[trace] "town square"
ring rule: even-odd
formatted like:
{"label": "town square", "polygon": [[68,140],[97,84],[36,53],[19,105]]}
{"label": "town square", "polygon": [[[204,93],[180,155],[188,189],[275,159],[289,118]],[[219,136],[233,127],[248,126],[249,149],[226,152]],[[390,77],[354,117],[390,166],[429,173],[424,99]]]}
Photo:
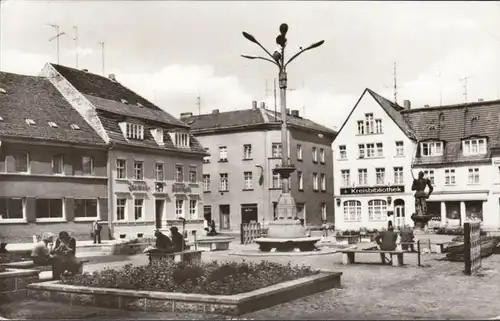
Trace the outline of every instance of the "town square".
{"label": "town square", "polygon": [[499,2],[465,2],[231,1],[49,1],[5,0],[0,6],[0,319],[199,319],[361,320],[368,319],[500,319],[500,136],[499,19]]}

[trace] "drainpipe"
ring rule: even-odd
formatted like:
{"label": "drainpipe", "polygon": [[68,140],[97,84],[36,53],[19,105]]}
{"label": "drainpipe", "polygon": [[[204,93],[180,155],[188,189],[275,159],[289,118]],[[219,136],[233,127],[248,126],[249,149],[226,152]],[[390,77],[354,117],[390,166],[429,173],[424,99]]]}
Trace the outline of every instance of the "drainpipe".
{"label": "drainpipe", "polygon": [[112,159],[111,154],[112,150],[115,146],[115,142],[111,142],[111,144],[108,150],[107,164],[108,184],[108,227],[111,239],[114,235],[113,230],[112,220],[114,212],[113,207],[114,203],[113,198],[113,184],[114,182],[112,172],[113,174],[111,161]]}

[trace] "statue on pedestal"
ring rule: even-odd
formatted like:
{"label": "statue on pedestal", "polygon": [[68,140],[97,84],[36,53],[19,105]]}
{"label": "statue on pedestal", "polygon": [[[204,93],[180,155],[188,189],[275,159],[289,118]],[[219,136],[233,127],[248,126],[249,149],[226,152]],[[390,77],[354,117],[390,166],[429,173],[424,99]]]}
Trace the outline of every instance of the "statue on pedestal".
{"label": "statue on pedestal", "polygon": [[[420,171],[417,179],[414,178],[412,186],[412,191],[415,191],[414,197],[415,199],[415,206],[416,212],[411,217],[415,224],[415,227],[422,229],[426,226],[428,222],[433,216],[427,213],[427,200],[432,193],[434,189],[430,180],[430,179],[424,177],[424,172]],[[429,192],[424,191],[427,186],[429,188]]]}

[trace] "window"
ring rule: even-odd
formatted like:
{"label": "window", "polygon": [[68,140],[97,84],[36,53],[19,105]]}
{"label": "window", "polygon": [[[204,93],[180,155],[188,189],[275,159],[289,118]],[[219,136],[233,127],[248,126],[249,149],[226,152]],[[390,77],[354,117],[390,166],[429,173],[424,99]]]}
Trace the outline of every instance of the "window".
{"label": "window", "polygon": [[281,143],[272,143],[272,158],[278,158],[282,157],[282,148]]}
{"label": "window", "polygon": [[184,181],[183,172],[183,166],[181,165],[176,165],[175,168],[175,182],[182,182]]}
{"label": "window", "polygon": [[243,159],[246,160],[251,160],[252,158],[252,145],[250,144],[246,144],[243,146],[244,152]]}
{"label": "window", "polygon": [[194,166],[190,166],[189,169],[189,182],[194,184],[197,183],[197,168]]}
{"label": "window", "polygon": [[327,217],[327,205],[325,203],[321,203],[321,216],[323,221],[325,221]]}
{"label": "window", "polygon": [[469,168],[468,171],[468,184],[478,184],[480,183],[479,168]]}
{"label": "window", "polygon": [[219,149],[219,162],[227,162],[228,160],[227,147],[225,146],[220,146]]}
{"label": "window", "polygon": [[45,218],[63,218],[63,203],[62,199],[36,199],[36,219]]}
{"label": "window", "polygon": [[364,135],[365,131],[364,123],[363,121],[359,121],[357,122],[358,130],[358,135]]}
{"label": "window", "polygon": [[367,113],[369,114],[365,114],[365,118],[366,134],[373,134],[374,130],[374,126],[373,115],[372,113]]}
{"label": "window", "polygon": [[36,125],[36,122],[34,120],[30,119],[27,119],[25,120],[28,125]]}
{"label": "window", "polygon": [[144,139],[144,126],[139,124],[130,123],[126,123],[126,138],[129,139],[135,139],[140,140]]}
{"label": "window", "polygon": [[125,179],[127,175],[126,170],[126,160],[121,159],[117,159],[116,161],[117,177],[119,179]]}
{"label": "window", "polygon": [[385,168],[377,168],[375,169],[376,173],[376,183],[377,185],[381,185],[385,184]]}
{"label": "window", "polygon": [[82,158],[82,174],[85,175],[92,175],[94,174],[94,170],[93,157],[85,156],[83,157]]}
{"label": "window", "polygon": [[400,185],[404,184],[404,182],[403,167],[394,167],[394,184],[396,184]]}
{"label": "window", "polygon": [[358,181],[359,185],[364,186],[368,185],[367,174],[367,169],[358,169]]}
{"label": "window", "polygon": [[385,220],[387,216],[387,202],[384,200],[372,200],[368,202],[368,209],[369,219],[370,221],[374,221]]}
{"label": "window", "polygon": [[273,188],[277,189],[282,187],[282,183],[280,175],[277,173],[272,173],[272,188]]}
{"label": "window", "polygon": [[321,147],[319,151],[320,157],[320,162],[323,164],[325,164],[325,150],[322,148]]}
{"label": "window", "polygon": [[375,144],[371,143],[370,144],[366,144],[366,156],[367,158],[371,158],[375,157]]}
{"label": "window", "polygon": [[176,147],[180,147],[185,148],[190,146],[189,135],[188,133],[176,132],[175,131],[174,140],[174,144]]}
{"label": "window", "polygon": [[98,217],[97,212],[97,199],[75,199],[74,202],[74,217],[77,218],[96,218]]}
{"label": "window", "polygon": [[348,169],[343,169],[345,170],[341,170],[342,183],[341,184],[342,187],[349,187],[350,185],[350,170]]}
{"label": "window", "polygon": [[52,173],[55,174],[63,174],[64,166],[63,155],[54,155],[52,159]]}
{"label": "window", "polygon": [[15,171],[18,172],[28,172],[29,170],[29,156],[27,152],[20,152],[13,155],[15,163]]}
{"label": "window", "polygon": [[473,155],[484,154],[487,152],[486,143],[486,139],[482,138],[480,139],[473,139],[467,140],[463,142],[463,149],[464,155]]}
{"label": "window", "polygon": [[156,163],[155,166],[155,173],[156,181],[163,181],[164,179],[164,167],[163,163]]}
{"label": "window", "polygon": [[252,172],[244,172],[244,190],[249,190],[253,189],[252,182]]}
{"label": "window", "polygon": [[316,147],[312,147],[312,159],[314,163],[317,163],[318,161],[317,149]]}
{"label": "window", "polygon": [[11,219],[23,219],[24,217],[23,203],[24,203],[22,198],[6,198],[2,197],[0,200],[0,220],[2,219],[6,220]]}
{"label": "window", "polygon": [[198,204],[197,200],[195,200],[191,199],[190,201],[189,199],[189,213],[190,217],[189,218],[193,220],[198,218]]}
{"label": "window", "polygon": [[383,157],[383,145],[382,143],[378,143],[376,144],[377,152],[377,157]]}
{"label": "window", "polygon": [[358,157],[360,158],[364,158],[365,156],[365,145],[363,144],[359,144],[358,147]]}
{"label": "window", "polygon": [[142,180],[144,179],[143,162],[141,161],[134,161],[134,179],[137,180]]}
{"label": "window", "polygon": [[442,142],[424,142],[426,143],[421,143],[421,152],[422,156],[442,156],[443,154],[443,146]]}
{"label": "window", "polygon": [[298,144],[297,147],[297,160],[301,161],[302,159],[302,145]]}
{"label": "window", "polygon": [[184,200],[182,199],[176,199],[175,202],[175,213],[177,218],[180,217],[184,217]]}
{"label": "window", "polygon": [[163,146],[164,144],[164,132],[162,128],[157,128],[153,130],[151,130],[151,132],[155,140],[159,145]]}
{"label": "window", "polygon": [[376,119],[375,122],[375,133],[379,134],[383,133],[382,122],[382,120],[380,119]]}
{"label": "window", "polygon": [[339,159],[343,160],[347,159],[347,156],[346,145],[339,145]]}
{"label": "window", "polygon": [[80,127],[76,124],[70,124],[70,128],[74,130],[80,130]]}
{"label": "window", "polygon": [[320,177],[321,191],[326,191],[326,176],[323,172],[322,174],[321,172]]}
{"label": "window", "polygon": [[303,191],[304,188],[303,183],[303,173],[302,171],[298,171],[297,173],[298,185],[298,189],[299,191]]}
{"label": "window", "polygon": [[455,185],[456,183],[455,173],[455,169],[446,169],[445,172],[445,185]]}
{"label": "window", "polygon": [[318,180],[318,175],[317,173],[313,173],[312,175],[313,179],[313,189],[314,191],[318,191],[319,187]]}
{"label": "window", "polygon": [[435,179],[434,170],[425,170],[423,171],[425,175],[424,177],[428,178],[430,180],[432,185],[435,185]]}
{"label": "window", "polygon": [[123,198],[117,198],[116,203],[117,208],[116,211],[116,219],[117,221],[121,221],[125,220],[126,207],[127,199]]}
{"label": "window", "polygon": [[143,210],[144,200],[142,199],[135,199],[134,202],[134,216],[135,220],[138,220],[143,219]]}
{"label": "window", "polygon": [[58,125],[54,122],[48,122],[48,125],[53,128],[58,128]]}
{"label": "window", "polygon": [[354,200],[350,200],[348,201],[344,201],[343,207],[344,211],[344,221],[361,221],[361,202],[359,201]]}
{"label": "window", "polygon": [[[203,159],[203,163],[210,163],[211,157],[210,155],[206,155],[208,156],[204,156]],[[209,148],[204,148],[204,151],[207,153],[209,153]]]}
{"label": "window", "polygon": [[396,146],[396,156],[404,156],[404,142],[402,141],[397,141],[395,142]]}
{"label": "window", "polygon": [[211,185],[210,174],[204,174],[203,177],[203,188],[204,192],[210,192],[211,190]]}
{"label": "window", "polygon": [[224,173],[220,174],[220,191],[228,191],[228,175],[227,173]]}

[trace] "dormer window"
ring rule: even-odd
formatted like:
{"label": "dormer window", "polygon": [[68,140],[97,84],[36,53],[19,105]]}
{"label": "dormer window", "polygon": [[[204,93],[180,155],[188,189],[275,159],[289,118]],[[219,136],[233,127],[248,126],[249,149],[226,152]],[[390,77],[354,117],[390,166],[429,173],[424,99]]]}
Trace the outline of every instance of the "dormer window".
{"label": "dormer window", "polygon": [[79,130],[81,128],[76,124],[70,124],[71,129],[75,130]]}
{"label": "dormer window", "polygon": [[36,125],[36,122],[34,120],[30,119],[27,119],[25,120],[28,125]]}
{"label": "dormer window", "polygon": [[124,104],[128,104],[128,101],[124,99],[121,99],[121,102]]}
{"label": "dormer window", "polygon": [[0,93],[3,94],[7,94],[6,90],[4,88],[0,88]]}
{"label": "dormer window", "polygon": [[188,133],[180,132],[173,132],[175,133],[170,133],[172,140],[172,141],[176,147],[186,148],[190,146],[189,134]]}
{"label": "dormer window", "polygon": [[124,123],[125,131],[125,135],[127,139],[135,139],[140,140],[144,139],[144,126],[139,124],[130,123],[126,122],[128,123]]}
{"label": "dormer window", "polygon": [[3,117],[0,116],[0,121],[4,121]]}
{"label": "dormer window", "polygon": [[421,155],[424,156],[442,156],[443,154],[443,142],[422,142],[420,148],[421,146]]}
{"label": "dormer window", "polygon": [[164,146],[164,133],[162,128],[156,128],[152,130],[151,129],[151,133],[158,145]]}
{"label": "dormer window", "polygon": [[137,102],[136,106],[137,104],[137,106],[143,108],[141,107],[145,107],[139,102]]}
{"label": "dormer window", "polygon": [[48,122],[48,125],[53,128],[57,128],[59,126],[54,122]]}
{"label": "dormer window", "polygon": [[463,141],[462,143],[463,151],[464,155],[475,155],[486,154],[487,150],[487,142],[485,138],[476,138],[474,139],[468,139]]}

